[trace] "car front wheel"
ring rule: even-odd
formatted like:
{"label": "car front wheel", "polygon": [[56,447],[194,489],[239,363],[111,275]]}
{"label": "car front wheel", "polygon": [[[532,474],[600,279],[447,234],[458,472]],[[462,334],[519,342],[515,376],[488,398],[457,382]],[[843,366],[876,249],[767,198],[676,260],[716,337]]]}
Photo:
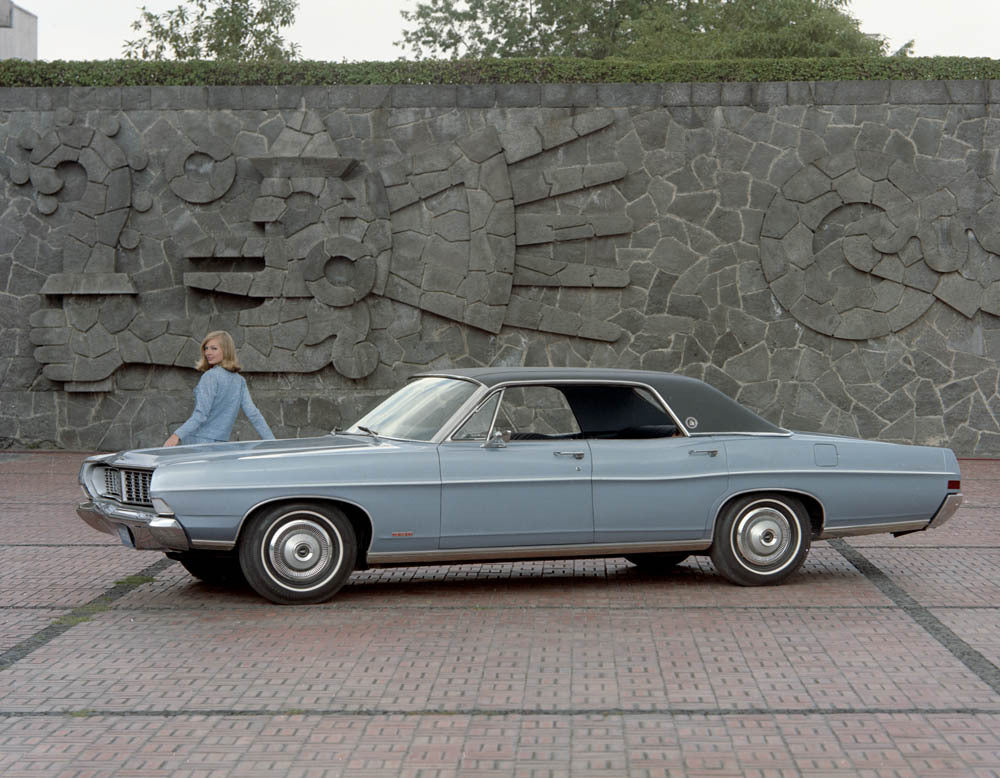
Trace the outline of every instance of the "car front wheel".
{"label": "car front wheel", "polygon": [[811,534],[809,520],[802,503],[794,497],[774,494],[746,495],[732,502],[725,510],[717,523],[714,540],[710,553],[714,565],[725,578],[739,585],[752,586],[780,583],[800,568],[809,552]]}
{"label": "car front wheel", "polygon": [[334,507],[308,503],[275,506],[253,518],[239,546],[240,564],[251,587],[263,597],[280,604],[305,604],[322,602],[333,596],[343,585],[353,570],[356,557],[356,541],[353,527],[341,511]]}

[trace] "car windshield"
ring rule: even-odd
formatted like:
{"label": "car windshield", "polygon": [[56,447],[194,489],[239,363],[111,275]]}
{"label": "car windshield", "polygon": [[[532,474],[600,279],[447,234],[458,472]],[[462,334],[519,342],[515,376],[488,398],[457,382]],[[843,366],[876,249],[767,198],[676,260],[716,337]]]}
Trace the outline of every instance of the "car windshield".
{"label": "car windshield", "polygon": [[448,378],[428,377],[414,380],[393,394],[350,427],[346,432],[357,434],[371,434],[392,438],[423,441],[430,441],[441,428],[475,392],[478,385],[472,382]]}

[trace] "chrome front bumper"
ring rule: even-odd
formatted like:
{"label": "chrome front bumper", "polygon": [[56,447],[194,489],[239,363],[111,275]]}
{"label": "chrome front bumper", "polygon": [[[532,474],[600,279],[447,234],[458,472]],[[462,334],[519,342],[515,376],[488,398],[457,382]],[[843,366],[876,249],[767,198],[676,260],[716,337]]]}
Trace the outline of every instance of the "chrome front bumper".
{"label": "chrome front bumper", "polygon": [[174,518],[158,515],[149,511],[101,502],[88,501],[78,504],[77,515],[93,528],[101,532],[120,537],[123,543],[140,550],[185,551],[190,549],[188,538],[182,526]]}

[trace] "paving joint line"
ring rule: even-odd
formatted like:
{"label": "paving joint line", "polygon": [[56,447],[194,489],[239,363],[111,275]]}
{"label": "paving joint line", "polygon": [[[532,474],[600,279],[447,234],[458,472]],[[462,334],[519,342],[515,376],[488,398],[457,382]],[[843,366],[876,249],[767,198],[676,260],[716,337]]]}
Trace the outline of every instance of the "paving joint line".
{"label": "paving joint line", "polygon": [[937,716],[945,715],[1000,716],[1000,708],[960,707],[924,708],[918,707],[782,708],[751,706],[736,708],[692,708],[660,706],[634,709],[620,708],[430,708],[419,710],[405,710],[389,708],[323,708],[311,709],[295,708],[273,709],[180,709],[120,710],[74,709],[38,711],[0,710],[0,718],[53,718],[70,716],[74,718],[171,718],[188,716],[245,718],[287,716],[316,717],[408,717],[412,718],[468,716],[494,718],[510,716],[549,717],[588,716],[618,717],[647,716],[718,717],[771,716],[803,716],[914,715]]}
{"label": "paving joint line", "polygon": [[77,624],[88,619],[114,602],[132,591],[145,582],[140,578],[153,577],[174,562],[170,559],[163,559],[147,567],[112,587],[85,604],[72,608],[69,613],[63,615],[58,623],[51,624],[28,637],[0,654],[0,673],[14,664],[63,634]]}
{"label": "paving joint line", "polygon": [[[397,610],[456,611],[467,611],[471,608],[480,611],[588,611],[607,612],[609,605],[441,605],[402,603],[398,605],[355,605],[339,603],[325,607],[321,604],[310,606],[316,611],[331,613],[338,611],[363,612],[389,612]],[[613,610],[628,612],[702,610],[737,611],[894,611],[901,609],[896,605],[767,605],[708,605],[613,605]],[[266,603],[241,605],[229,604],[223,607],[152,605],[115,607],[113,613],[250,613],[260,610],[270,610],[271,606]],[[67,611],[79,606],[46,604],[42,605],[0,605],[0,611]],[[999,611],[1000,605],[935,605],[927,608],[936,611]]]}
{"label": "paving joint line", "polygon": [[828,542],[834,548],[893,602],[995,693],[1000,695],[1000,668],[959,636],[941,621],[925,606],[918,602],[882,570],[857,549],[843,540],[835,539]]}

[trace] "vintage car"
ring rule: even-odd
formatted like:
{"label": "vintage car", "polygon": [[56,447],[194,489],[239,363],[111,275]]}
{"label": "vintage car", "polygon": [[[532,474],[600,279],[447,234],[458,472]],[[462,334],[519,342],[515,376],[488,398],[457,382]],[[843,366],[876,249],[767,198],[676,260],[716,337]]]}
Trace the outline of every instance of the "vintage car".
{"label": "vintage car", "polygon": [[740,585],[776,584],[802,566],[813,540],[874,533],[902,534],[941,526],[961,504],[959,464],[952,450],[791,432],[775,426],[700,380],[664,373],[615,369],[493,367],[418,374],[347,430],[318,438],[224,443],[138,450],[87,458],[79,474],[87,499],[77,512],[91,527],[119,537],[129,548],[162,550],[206,582],[241,576],[261,595],[277,603],[313,603],[330,599],[354,570],[370,567],[498,560],[619,556],[647,569],[667,569],[693,554],[709,554],[720,575]]}

